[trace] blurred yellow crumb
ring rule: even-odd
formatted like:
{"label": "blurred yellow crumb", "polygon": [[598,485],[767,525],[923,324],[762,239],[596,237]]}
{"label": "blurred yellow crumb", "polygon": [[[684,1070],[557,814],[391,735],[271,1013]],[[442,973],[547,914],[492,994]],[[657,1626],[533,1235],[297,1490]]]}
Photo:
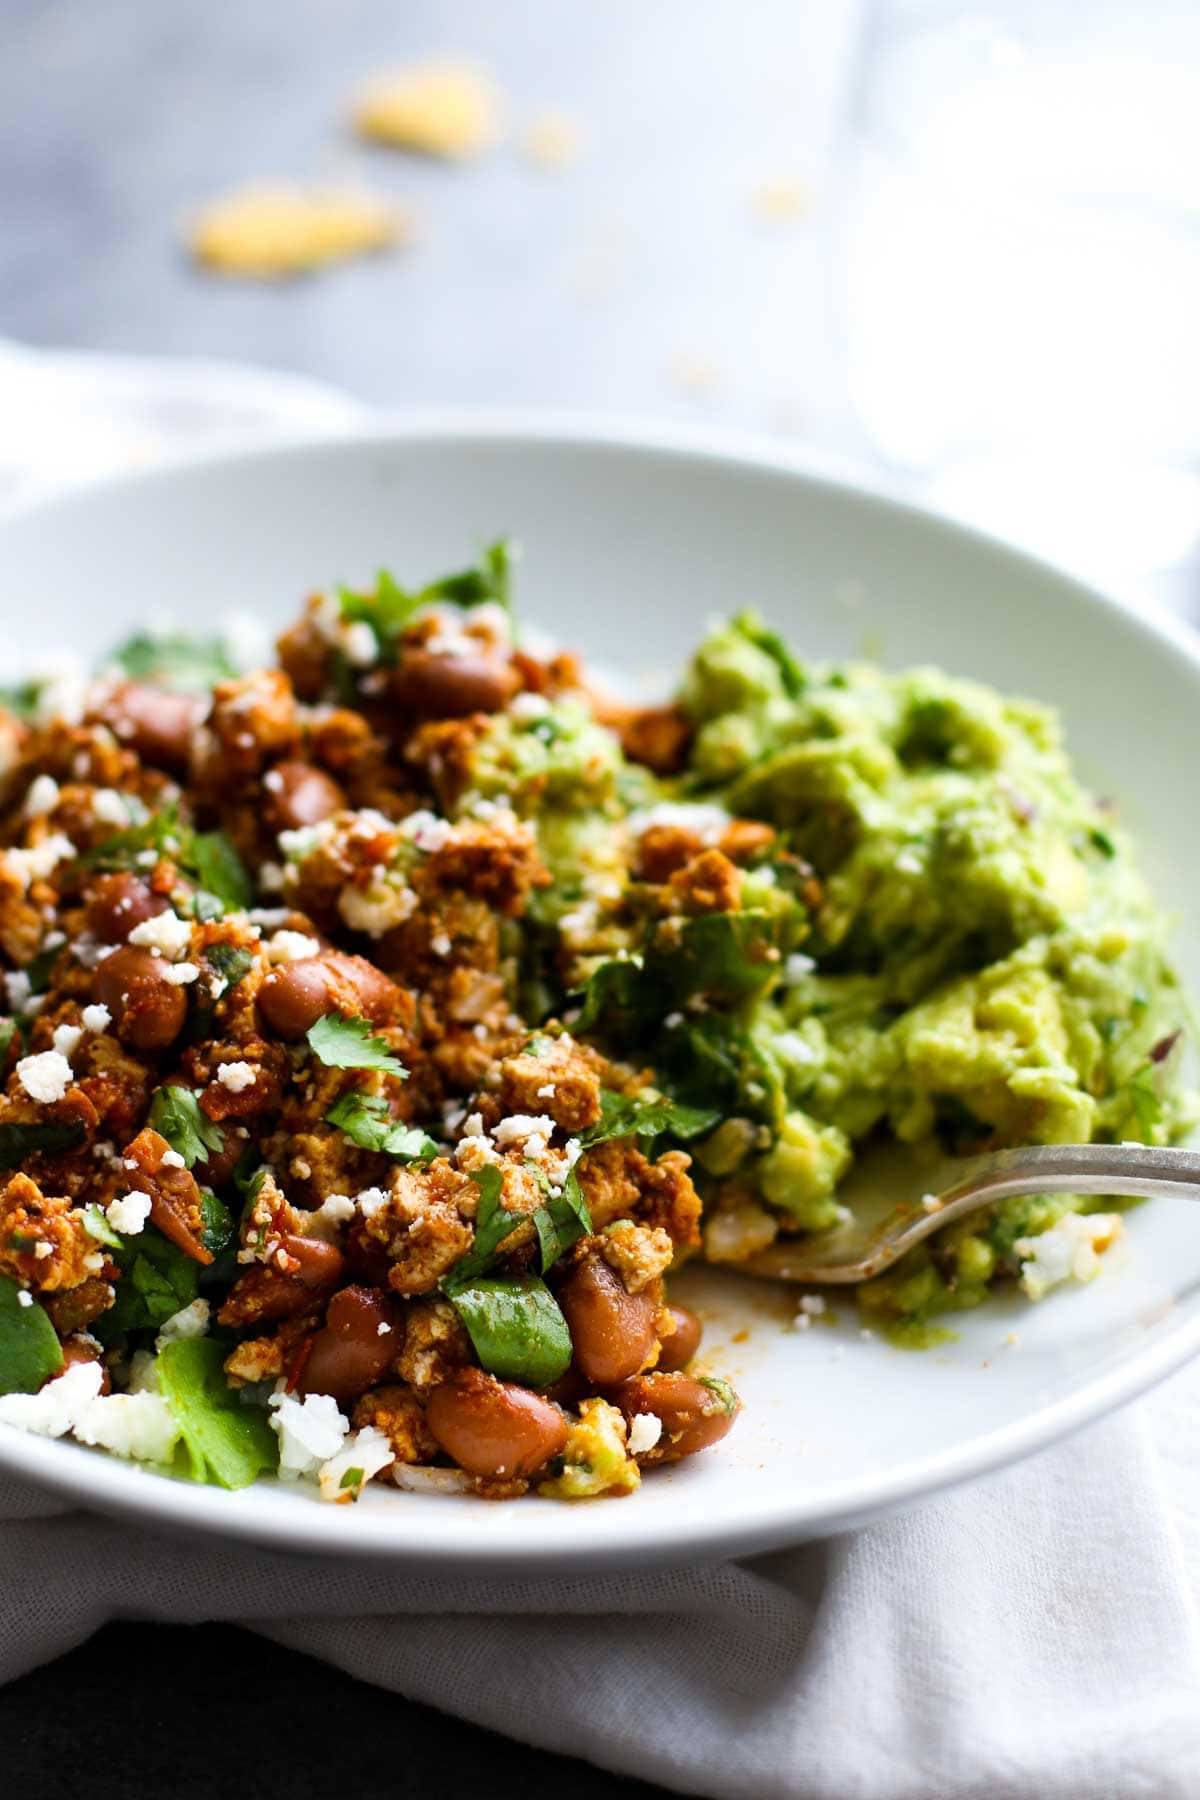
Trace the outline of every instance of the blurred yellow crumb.
{"label": "blurred yellow crumb", "polygon": [[498,136],[499,94],[488,73],[467,63],[436,60],[374,77],[360,92],[354,104],[354,123],[359,135],[370,140],[446,159],[465,159],[480,153]]}
{"label": "blurred yellow crumb", "polygon": [[755,189],[752,198],[755,212],[762,220],[773,223],[786,223],[801,217],[808,209],[811,200],[807,190],[801,181],[778,179],[762,183]]}
{"label": "blurred yellow crumb", "polygon": [[575,121],[563,111],[548,109],[535,117],[521,134],[520,146],[528,161],[544,169],[561,168],[574,161],[578,155],[580,146],[580,134]]}
{"label": "blurred yellow crumb", "polygon": [[409,240],[411,233],[411,218],[391,205],[361,193],[283,185],[257,184],[241,188],[209,204],[190,222],[188,245],[198,263],[228,276],[276,279],[312,271],[334,262]]}
{"label": "blurred yellow crumb", "polygon": [[671,357],[668,367],[668,372],[674,385],[696,394],[705,393],[717,384],[717,370],[715,364],[705,357],[688,352],[677,352]]}

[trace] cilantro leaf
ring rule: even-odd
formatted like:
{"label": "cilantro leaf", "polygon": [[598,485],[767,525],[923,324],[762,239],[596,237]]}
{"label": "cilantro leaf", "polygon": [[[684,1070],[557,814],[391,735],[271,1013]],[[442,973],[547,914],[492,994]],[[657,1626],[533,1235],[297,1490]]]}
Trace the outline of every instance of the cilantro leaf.
{"label": "cilantro leaf", "polygon": [[495,1375],[537,1387],[549,1387],[565,1372],[571,1361],[572,1343],[565,1317],[546,1284],[533,1274],[505,1278],[482,1277],[455,1289],[450,1298],[470,1337],[481,1367]]}
{"label": "cilantro leaf", "polygon": [[176,630],[160,634],[140,631],[114,650],[111,660],[130,678],[179,692],[206,693],[218,682],[235,676],[238,672],[220,638],[198,638]]}
{"label": "cilantro leaf", "polygon": [[212,1338],[181,1339],[164,1346],[156,1362],[159,1389],[178,1425],[190,1465],[191,1479],[234,1489],[249,1485],[259,1474],[274,1471],[278,1461],[277,1442],[263,1408],[245,1404],[227,1384],[223,1369],[224,1347]]}
{"label": "cilantro leaf", "polygon": [[27,722],[34,720],[42,690],[46,684],[46,678],[33,677],[26,681],[12,686],[0,687],[0,706]]}
{"label": "cilantro leaf", "polygon": [[371,594],[357,594],[345,588],[339,589],[339,599],[342,619],[348,623],[367,623],[374,632],[381,660],[395,661],[397,642],[408,622],[422,603],[421,595],[403,590],[387,570],[381,570],[377,577],[375,591]]}
{"label": "cilantro leaf", "polygon": [[236,1234],[231,1212],[223,1200],[210,1189],[202,1188],[200,1192],[200,1204],[203,1223],[199,1235],[201,1244],[209,1251],[215,1260],[232,1246]]}
{"label": "cilantro leaf", "polygon": [[475,1236],[472,1246],[442,1280],[440,1286],[450,1298],[459,1286],[473,1279],[489,1267],[505,1242],[525,1220],[525,1215],[510,1213],[501,1205],[502,1173],[498,1166],[489,1164],[470,1173],[480,1195],[475,1223]]}
{"label": "cilantro leaf", "polygon": [[340,1128],[353,1143],[365,1150],[387,1154],[405,1162],[428,1161],[437,1155],[438,1147],[434,1140],[419,1128],[390,1119],[386,1098],[351,1090],[340,1098],[325,1116],[327,1122]]}
{"label": "cilantro leaf", "polygon": [[199,1265],[149,1226],[116,1258],[123,1266],[113,1306],[96,1320],[92,1328],[104,1343],[132,1330],[157,1327],[197,1297]]}
{"label": "cilantro leaf", "polygon": [[141,823],[109,835],[80,858],[82,866],[107,870],[131,869],[138,866],[139,858],[149,850],[174,862],[199,891],[198,900],[212,903],[199,909],[209,916],[230,910],[242,910],[251,904],[254,895],[251,880],[233,844],[221,831],[199,832],[182,821],[178,806],[171,803]]}
{"label": "cilantro leaf", "polygon": [[513,549],[509,539],[500,539],[487,547],[476,564],[436,579],[417,591],[404,590],[385,569],[379,572],[373,594],[359,594],[345,588],[338,589],[341,617],[348,623],[368,623],[375,635],[380,658],[387,663],[396,661],[399,640],[412,617],[423,606],[444,602],[466,609],[485,603],[498,604],[512,617],[511,576]]}
{"label": "cilantro leaf", "polygon": [[63,1356],[58,1337],[46,1311],[35,1301],[28,1305],[21,1304],[19,1284],[5,1276],[0,1276],[0,1394],[37,1392],[44,1381],[63,1367]]}
{"label": "cilantro leaf", "polygon": [[588,979],[582,992],[582,1006],[572,1028],[580,1034],[603,1026],[606,1030],[627,1029],[635,1032],[653,1019],[654,1008],[644,1006],[643,956],[636,953],[624,957],[612,958],[600,963]]}
{"label": "cilantro leaf", "polygon": [[185,871],[205,893],[213,895],[226,911],[241,911],[253,903],[253,884],[242,860],[231,841],[222,831],[192,833],[184,865]]}
{"label": "cilantro leaf", "polygon": [[339,1492],[360,1487],[365,1483],[365,1471],[361,1468],[352,1467],[345,1470],[339,1482]]}
{"label": "cilantro leaf", "polygon": [[580,1140],[585,1149],[615,1139],[633,1136],[652,1137],[668,1134],[683,1142],[702,1136],[715,1127],[722,1115],[717,1108],[686,1105],[667,1097],[649,1099],[638,1096],[625,1096],[606,1091],[601,1096],[602,1118],[583,1133]]}
{"label": "cilantro leaf", "polygon": [[114,1229],[99,1205],[92,1203],[83,1208],[83,1221],[85,1229],[95,1240],[111,1248],[120,1249],[124,1248],[124,1241]]}
{"label": "cilantro leaf", "polygon": [[254,954],[246,948],[228,943],[220,942],[206,947],[203,954],[212,968],[226,983],[228,988],[233,988],[241,981],[254,965]]}
{"label": "cilantro leaf", "polygon": [[156,1090],[151,1101],[147,1122],[152,1129],[158,1132],[183,1159],[189,1169],[224,1150],[224,1137],[219,1128],[203,1114],[195,1091],[177,1084],[168,1084]]}
{"label": "cilantro leaf", "polygon": [[0,1169],[9,1169],[20,1166],[26,1158],[37,1153],[52,1155],[75,1149],[82,1142],[85,1134],[82,1121],[73,1120],[61,1122],[32,1123],[10,1122],[0,1123]]}
{"label": "cilantro leaf", "polygon": [[543,1177],[543,1185],[547,1193],[546,1203],[533,1214],[533,1222],[539,1239],[540,1265],[543,1274],[582,1236],[592,1231],[592,1220],[585,1196],[573,1169],[558,1193],[549,1192],[549,1182]]}
{"label": "cilantro leaf", "polygon": [[405,1078],[408,1073],[383,1040],[373,1035],[370,1023],[361,1017],[348,1018],[336,1013],[329,1013],[316,1021],[306,1034],[309,1046],[321,1062],[330,1067],[371,1069]]}

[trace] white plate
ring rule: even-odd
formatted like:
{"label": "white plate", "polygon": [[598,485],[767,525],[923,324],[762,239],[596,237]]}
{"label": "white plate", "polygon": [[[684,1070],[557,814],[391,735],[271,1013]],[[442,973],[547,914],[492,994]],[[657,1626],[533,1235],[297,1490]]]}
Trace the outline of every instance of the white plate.
{"label": "white plate", "polygon": [[[382,563],[415,578],[453,566],[499,531],[519,532],[528,549],[519,587],[524,614],[606,662],[649,676],[675,669],[711,614],[757,605],[811,657],[867,652],[892,664],[931,662],[1060,704],[1084,777],[1121,801],[1161,892],[1180,917],[1180,960],[1200,993],[1200,847],[1188,821],[1190,770],[1200,765],[1200,651],[1177,624],[1141,620],[1020,554],[879,497],[783,465],[768,452],[630,439],[570,426],[456,419],[379,436],[250,453],[151,472],[72,492],[0,518],[0,584],[5,626],[46,647],[98,652],[152,610],[195,622],[247,605],[282,623],[316,584],[366,580]],[[0,1429],[0,1465],[108,1510],[293,1548],[365,1553],[474,1570],[672,1562],[773,1546],[847,1526],[1023,1456],[1128,1399],[1200,1349],[1200,1211],[1161,1201],[1133,1216],[1125,1259],[1089,1287],[1059,1294],[1038,1308],[1000,1301],[958,1321],[959,1342],[921,1355],[862,1340],[851,1305],[804,1334],[785,1329],[778,1290],[704,1272],[684,1277],[708,1316],[708,1351],[744,1394],[745,1415],[721,1449],[648,1480],[634,1499],[572,1506],[530,1500],[508,1505],[370,1491],[356,1508],[324,1507],[307,1493],[267,1484],[236,1494],[175,1482],[84,1450]]]}

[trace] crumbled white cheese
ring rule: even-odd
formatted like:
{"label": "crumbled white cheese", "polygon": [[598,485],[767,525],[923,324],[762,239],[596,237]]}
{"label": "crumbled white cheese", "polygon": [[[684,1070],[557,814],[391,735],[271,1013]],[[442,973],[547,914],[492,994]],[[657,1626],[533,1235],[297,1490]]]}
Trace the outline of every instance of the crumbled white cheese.
{"label": "crumbled white cheese", "polygon": [[7,972],[3,977],[9,1010],[14,1013],[22,1012],[28,1004],[32,991],[29,976],[24,970]]}
{"label": "crumbled white cheese", "polygon": [[68,1024],[62,1024],[55,1028],[52,1034],[53,1049],[68,1059],[74,1054],[83,1035],[82,1027]]}
{"label": "crumbled white cheese", "polygon": [[59,1439],[73,1428],[99,1396],[104,1372],[98,1362],[87,1361],[72,1364],[60,1375],[46,1384],[35,1394],[8,1394],[0,1397],[0,1420],[36,1435]]}
{"label": "crumbled white cheese", "polygon": [[827,1303],[824,1297],[820,1295],[803,1295],[799,1301],[799,1309],[802,1314],[812,1317],[822,1316],[827,1311]]}
{"label": "crumbled white cheese", "polygon": [[89,681],[81,659],[68,653],[57,657],[38,671],[38,692],[35,704],[35,721],[39,724],[46,724],[57,718],[74,725],[81,722],[87,703]]}
{"label": "crumbled white cheese", "polygon": [[17,1294],[17,1300],[19,1305],[26,1308],[30,1307],[34,1304],[32,1295],[27,1289],[20,1289]]}
{"label": "crumbled white cheese", "polygon": [[254,1085],[256,1078],[256,1072],[253,1066],[247,1062],[238,1060],[222,1064],[216,1071],[216,1080],[231,1092],[239,1093]]}
{"label": "crumbled white cheese", "polygon": [[412,889],[402,882],[378,879],[366,890],[353,886],[346,886],[339,895],[338,912],[347,926],[372,938],[379,938],[407,920],[417,907],[417,898]]}
{"label": "crumbled white cheese", "polygon": [[772,1048],[794,1064],[806,1065],[817,1061],[817,1052],[798,1031],[784,1031],[774,1035]]}
{"label": "crumbled white cheese", "polygon": [[125,1235],[137,1235],[143,1230],[151,1212],[151,1200],[148,1195],[139,1191],[134,1191],[111,1201],[105,1209],[106,1216],[114,1230]]}
{"label": "crumbled white cheese", "polygon": [[793,952],[786,957],[784,965],[785,981],[790,985],[795,985],[801,982],[816,969],[816,962],[814,958],[801,952]]}
{"label": "crumbled white cheese", "polygon": [[156,1348],[160,1353],[167,1344],[178,1341],[205,1337],[209,1328],[211,1308],[208,1299],[197,1298],[167,1318],[161,1326],[156,1339]]}
{"label": "crumbled white cheese", "polygon": [[170,1461],[180,1434],[179,1426],[167,1402],[157,1393],[146,1391],[135,1394],[127,1393],[100,1397],[92,1402],[73,1426],[74,1436],[83,1443],[104,1448],[118,1455],[142,1462],[164,1464]]}
{"label": "crumbled white cheese", "polygon": [[163,1153],[160,1166],[181,1169],[188,1167],[185,1159],[177,1150],[169,1149]]}
{"label": "crumbled white cheese", "polygon": [[533,720],[545,717],[551,710],[550,703],[544,695],[528,691],[517,693],[511,704],[509,710],[512,716],[520,721]]}
{"label": "crumbled white cheese", "polygon": [[402,835],[414,842],[417,848],[427,854],[432,854],[444,848],[452,839],[455,829],[450,822],[438,816],[428,809],[421,809],[410,814],[401,822],[399,829]]}
{"label": "crumbled white cheese", "polygon": [[541,1137],[544,1143],[554,1133],[555,1121],[548,1115],[522,1115],[516,1114],[501,1119],[493,1128],[491,1134],[495,1143],[502,1148],[517,1143],[527,1143],[532,1137]]}
{"label": "crumbled white cheese", "polygon": [[433,935],[430,940],[430,947],[434,954],[440,957],[448,957],[452,950],[452,940],[446,932],[442,931]]}
{"label": "crumbled white cheese", "polygon": [[130,810],[126,799],[118,790],[111,788],[98,788],[92,794],[92,810],[94,818],[98,821],[120,827],[128,825],[130,818]]}
{"label": "crumbled white cheese", "polygon": [[280,1439],[279,1476],[285,1480],[315,1475],[322,1465],[337,1455],[349,1430],[349,1421],[339,1410],[336,1400],[327,1395],[309,1394],[301,1401],[288,1394],[282,1380],[268,1399],[271,1411],[270,1423]]}
{"label": "crumbled white cheese", "polygon": [[301,960],[318,956],[321,948],[319,940],[302,932],[284,929],[275,931],[264,947],[268,962],[273,965]]}
{"label": "crumbled white cheese", "polygon": [[179,918],[172,911],[165,911],[141,922],[129,934],[129,944],[150,949],[172,961],[182,956],[190,941],[192,928],[188,922]]}
{"label": "crumbled white cheese", "polygon": [[199,978],[200,970],[196,964],[189,962],[181,962],[167,967],[162,972],[167,982],[176,986],[185,986],[195,982]]}
{"label": "crumbled white cheese", "polygon": [[344,1223],[354,1216],[356,1209],[356,1201],[346,1194],[337,1193],[328,1196],[319,1208],[313,1213],[312,1218],[321,1218],[332,1223]]}
{"label": "crumbled white cheese", "polygon": [[893,866],[896,871],[901,873],[915,876],[923,874],[923,865],[920,857],[911,851],[902,851],[893,859]]}
{"label": "crumbled white cheese", "polygon": [[59,1050],[52,1050],[23,1057],[15,1066],[18,1080],[31,1099],[49,1105],[62,1099],[73,1078],[71,1064]]}
{"label": "crumbled white cheese", "polygon": [[[321,1465],[318,1476],[321,1499],[334,1502],[351,1500],[356,1497],[363,1484],[395,1461],[395,1454],[386,1435],[376,1427],[367,1426],[347,1436],[340,1450]],[[354,1471],[358,1472],[354,1479],[349,1479]]]}
{"label": "crumbled white cheese", "polygon": [[639,1414],[633,1418],[629,1428],[627,1447],[630,1454],[635,1456],[653,1450],[661,1437],[663,1428],[661,1418],[651,1413]]}
{"label": "crumbled white cheese", "polygon": [[387,1205],[389,1196],[385,1191],[377,1187],[371,1187],[361,1191],[357,1196],[357,1207],[362,1216],[369,1219],[373,1217]]}
{"label": "crumbled white cheese", "polygon": [[341,634],[341,648],[350,664],[355,667],[362,668],[370,667],[378,660],[379,648],[375,633],[367,621],[356,621],[344,625]]}
{"label": "crumbled white cheese", "polygon": [[1069,1213],[1043,1233],[1015,1241],[1014,1251],[1021,1259],[1021,1286],[1030,1299],[1039,1300],[1052,1288],[1068,1280],[1089,1281],[1099,1272],[1101,1257],[1124,1232],[1123,1221],[1119,1215]]}
{"label": "crumbled white cheese", "polygon": [[556,1084],[553,1082],[548,1082],[537,1088],[535,1097],[551,1099],[555,1097],[556,1093]]}
{"label": "crumbled white cheese", "polygon": [[76,857],[76,848],[72,841],[62,833],[54,833],[32,848],[26,849],[7,849],[4,853],[6,864],[22,888],[27,889],[33,881],[46,879],[61,862]]}
{"label": "crumbled white cheese", "polygon": [[39,774],[30,785],[25,798],[24,811],[26,817],[33,818],[46,815],[53,811],[60,799],[60,790],[58,782],[48,774]]}
{"label": "crumbled white cheese", "polygon": [[112,1021],[112,1015],[105,1005],[97,1003],[89,1005],[82,1009],[81,1017],[83,1026],[89,1033],[101,1034],[107,1030]]}

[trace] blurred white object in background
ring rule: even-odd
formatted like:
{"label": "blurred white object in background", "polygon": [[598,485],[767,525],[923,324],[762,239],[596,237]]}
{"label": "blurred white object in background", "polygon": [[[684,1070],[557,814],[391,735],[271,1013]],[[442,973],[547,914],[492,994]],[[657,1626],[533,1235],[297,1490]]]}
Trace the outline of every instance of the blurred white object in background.
{"label": "blurred white object in background", "polygon": [[81,480],[140,464],[186,448],[218,448],[270,434],[341,432],[363,421],[367,409],[338,390],[308,378],[218,361],[114,356],[72,351],[40,352],[0,338],[0,504],[21,488]]}
{"label": "blurred white object in background", "polygon": [[932,503],[998,531],[1101,583],[1186,606],[1200,536],[1200,7],[1005,0],[972,13],[942,0],[894,0],[873,12],[865,36],[852,138],[841,274],[846,388],[874,453]]}

